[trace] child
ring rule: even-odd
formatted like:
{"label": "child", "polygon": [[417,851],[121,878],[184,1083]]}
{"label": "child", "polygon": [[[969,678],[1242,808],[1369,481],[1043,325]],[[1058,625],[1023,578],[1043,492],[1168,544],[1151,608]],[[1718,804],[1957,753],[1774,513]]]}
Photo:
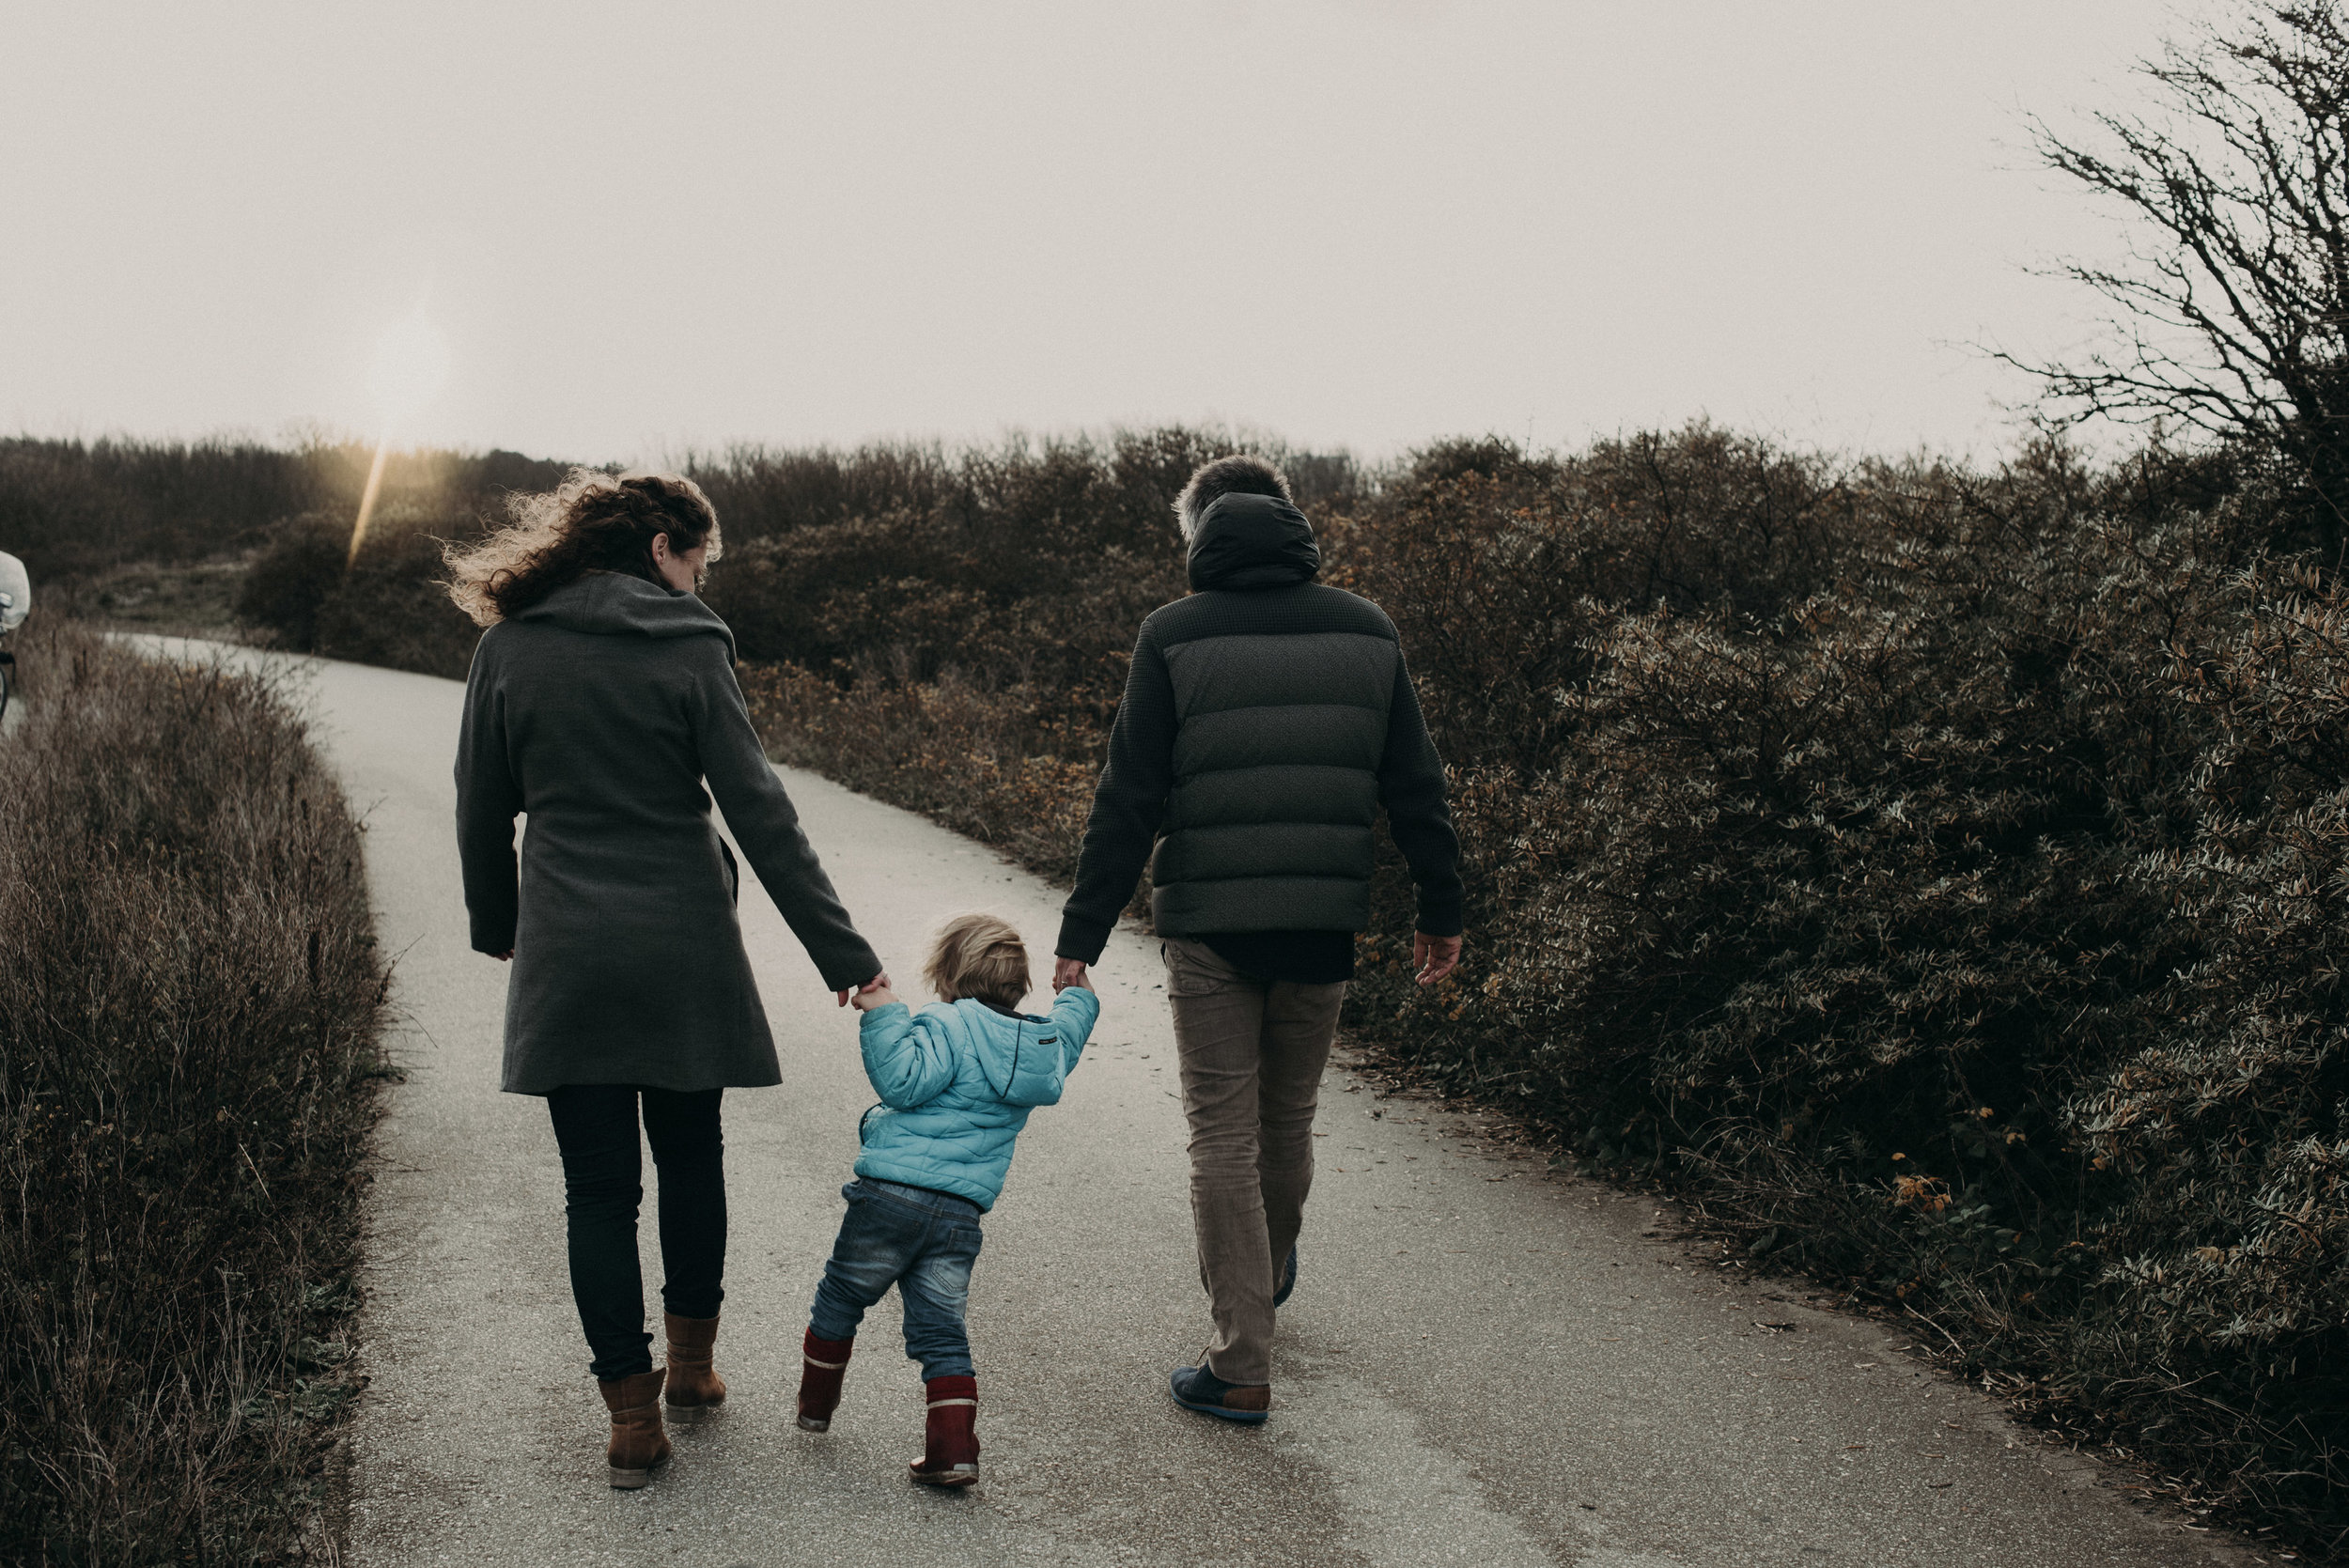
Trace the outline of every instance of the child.
{"label": "child", "polygon": [[1081,986],[1061,990],[1047,1018],[1015,1011],[1031,987],[1028,956],[1018,930],[995,916],[973,913],[955,917],[941,929],[925,974],[941,1001],[912,1014],[887,987],[857,995],[864,1070],[881,1100],[860,1124],[862,1153],[843,1194],[849,1204],[813,1304],[799,1400],[799,1425],[812,1432],[828,1431],[863,1313],[895,1284],[901,1296],[908,1356],[922,1363],[927,1404],[926,1455],[910,1467],[915,1482],[962,1487],[977,1481],[976,1388],[964,1320],[971,1267],[981,1247],[979,1217],[994,1204],[1031,1108],[1057,1102],[1099,1012],[1097,998]]}

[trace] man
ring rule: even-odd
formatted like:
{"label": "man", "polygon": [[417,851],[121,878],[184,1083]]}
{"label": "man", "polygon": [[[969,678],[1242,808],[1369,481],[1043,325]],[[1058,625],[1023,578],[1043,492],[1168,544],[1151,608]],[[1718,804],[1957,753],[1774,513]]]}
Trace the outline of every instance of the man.
{"label": "man", "polygon": [[1263,1422],[1270,1407],[1269,1356],[1275,1311],[1295,1285],[1317,1089],[1354,963],[1354,935],[1368,924],[1375,819],[1381,805],[1419,889],[1415,963],[1421,984],[1436,984],[1459,964],[1462,888],[1440,763],[1428,737],[1391,620],[1370,601],[1315,582],[1321,562],[1312,531],[1278,470],[1261,458],[1236,455],[1202,466],[1176,501],[1193,593],[1144,620],[1088,821],[1078,876],[1056,948],[1055,986],[1083,983],[1149,860],[1152,916],[1167,969],[1189,1128],[1194,1228],[1215,1332],[1201,1363],[1174,1373],[1172,1393],[1186,1407],[1235,1421]]}

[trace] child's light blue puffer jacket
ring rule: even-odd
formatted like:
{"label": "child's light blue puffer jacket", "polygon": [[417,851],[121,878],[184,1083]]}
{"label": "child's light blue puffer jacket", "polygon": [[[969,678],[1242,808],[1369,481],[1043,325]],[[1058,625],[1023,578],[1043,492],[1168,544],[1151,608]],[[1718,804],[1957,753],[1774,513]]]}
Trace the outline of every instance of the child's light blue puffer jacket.
{"label": "child's light blue puffer jacket", "polygon": [[863,1150],[853,1170],[862,1176],[953,1193],[989,1210],[1001,1192],[1017,1139],[1033,1107],[1056,1103],[1098,1016],[1099,1002],[1092,991],[1073,986],[1058,994],[1049,1017],[1004,1016],[974,999],[926,1005],[915,1014],[897,1002],[862,1014],[861,1043],[865,1071],[882,1103],[867,1112],[860,1128]]}

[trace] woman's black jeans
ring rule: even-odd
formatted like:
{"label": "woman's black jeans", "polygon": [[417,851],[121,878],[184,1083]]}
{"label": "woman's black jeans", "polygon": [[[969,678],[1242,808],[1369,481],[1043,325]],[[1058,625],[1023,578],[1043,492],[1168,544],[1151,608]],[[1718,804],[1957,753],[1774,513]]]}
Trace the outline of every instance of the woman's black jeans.
{"label": "woman's black jeans", "polygon": [[565,1172],[569,1270],[575,1301],[593,1358],[590,1370],[599,1381],[622,1378],[652,1369],[637,1242],[637,1216],[643,1198],[638,1111],[657,1166],[664,1308],[679,1317],[706,1319],[719,1314],[726,1231],[720,1105],[723,1090],[684,1093],[624,1085],[581,1085],[557,1088],[547,1095]]}

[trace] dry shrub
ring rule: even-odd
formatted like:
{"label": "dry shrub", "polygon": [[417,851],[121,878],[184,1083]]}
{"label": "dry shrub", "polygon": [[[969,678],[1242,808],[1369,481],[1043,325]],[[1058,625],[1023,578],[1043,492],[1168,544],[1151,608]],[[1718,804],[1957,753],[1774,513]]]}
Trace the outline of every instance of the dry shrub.
{"label": "dry shrub", "polygon": [[[366,445],[316,439],[287,447],[234,439],[190,442],[56,440],[0,437],[0,546],[24,560],[37,583],[57,585],[132,562],[178,562],[237,554],[260,544],[274,524],[314,513],[348,524],[354,519],[374,453]],[[510,452],[465,453],[426,449],[390,454],[381,489],[384,514],[406,509],[443,518],[468,520],[492,510],[506,492],[552,488],[568,466]]]}
{"label": "dry shrub", "polygon": [[2112,1263],[2063,1359],[2098,1402],[2169,1451],[2200,1446],[2238,1492],[2339,1536],[2349,1493],[2349,593],[2307,566],[2263,565],[2229,583],[2228,613],[2179,651],[2178,695],[2216,727],[2188,778],[2199,813],[2190,841],[2143,857],[2137,874],[2191,940],[2191,955],[2151,1000],[2143,1035],[2083,1085],[2069,1108],[2085,1155],[2119,1188],[2099,1239]]}
{"label": "dry shrub", "polygon": [[[1765,530],[1767,456],[1698,432],[1651,448],[1652,465],[1606,447],[1527,480],[1502,462],[1409,492],[1396,514],[1350,530],[1348,571],[1406,620],[1434,604],[1470,663],[1466,678],[1423,660],[1472,862],[1472,961],[1455,986],[1416,993],[1395,965],[1409,905],[1396,882],[1354,1012],[1360,1025],[1431,1081],[1515,1106],[1596,1168],[1669,1179],[1763,1251],[1934,1319],[1974,1364],[2320,1545],[2349,1523],[2341,1357],[2349,1102],[2341,1048],[2348,600],[2336,579],[2256,556],[2267,498],[2230,483],[2224,461],[2163,457],[2099,474],[2047,448],[1994,475],[1874,465],[1831,477]],[[1573,560],[1592,591],[1480,589],[1505,563]],[[1497,670],[1514,659],[1535,681],[1501,695]]]}
{"label": "dry shrub", "polygon": [[349,560],[350,520],[315,513],[280,522],[270,534],[246,572],[236,604],[237,618],[272,645],[298,652],[462,679],[480,631],[450,600],[442,584],[442,539],[467,536],[479,528],[478,520],[440,518],[397,509],[375,522],[355,562]]}
{"label": "dry shrub", "polygon": [[953,676],[925,685],[862,680],[847,690],[795,666],[750,666],[740,672],[753,716],[777,761],[821,771],[854,788],[925,814],[957,831],[992,846],[1049,877],[1070,878],[1099,763],[1099,733],[1039,724],[1026,691],[984,692]]}
{"label": "dry shrub", "polygon": [[210,441],[191,443],[49,440],[21,436],[0,439],[0,546],[20,556],[38,583],[136,561],[180,561],[237,550],[252,543],[260,526],[320,504],[320,464],[312,457],[250,442]]}
{"label": "dry shrub", "polygon": [[43,1563],[270,1562],[301,1556],[323,1498],[325,1450],[345,1400],[361,1158],[375,1112],[376,1030],[386,977],[372,937],[356,824],[282,694],[249,675],[145,661],[69,623],[38,617],[17,640],[26,706],[0,745],[0,1179],[8,1196],[0,1240],[0,1560]]}
{"label": "dry shrub", "polygon": [[[692,471],[720,505],[729,549],[707,596],[735,629],[744,658],[795,664],[832,678],[931,681],[951,666],[989,685],[1019,684],[1103,718],[1123,688],[1123,662],[1143,615],[1183,591],[1183,558],[1171,504],[1197,464],[1235,449],[1229,437],[1169,428],[1111,437],[972,449],[909,473],[910,456],[894,447],[863,451],[835,477],[837,462],[786,464],[773,455],[736,453],[730,469]],[[843,511],[847,498],[865,493],[887,503],[871,511]],[[1333,484],[1349,482],[1350,467],[1325,463],[1313,470]],[[784,492],[783,479],[795,476],[814,488],[806,497]]]}

